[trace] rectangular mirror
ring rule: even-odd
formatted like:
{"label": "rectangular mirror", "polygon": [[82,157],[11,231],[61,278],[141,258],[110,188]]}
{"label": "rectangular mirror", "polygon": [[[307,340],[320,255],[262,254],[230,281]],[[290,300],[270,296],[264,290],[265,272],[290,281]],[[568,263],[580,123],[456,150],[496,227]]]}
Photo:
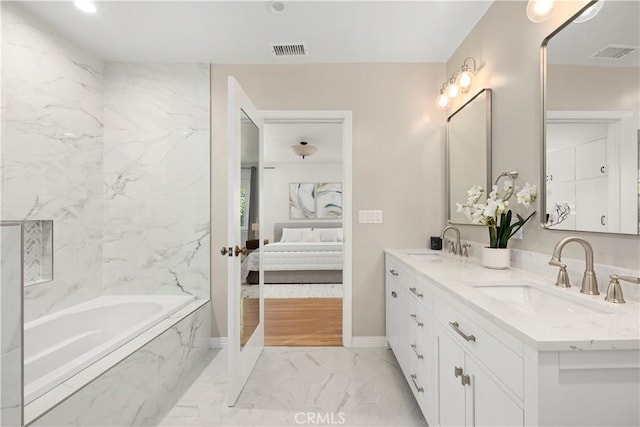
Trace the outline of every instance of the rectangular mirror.
{"label": "rectangular mirror", "polygon": [[543,227],[550,229],[638,235],[640,228],[639,208],[640,188],[639,174],[640,114],[640,54],[640,1],[594,1],[552,33],[542,42],[543,124],[541,202],[543,211],[547,214],[541,216]]}
{"label": "rectangular mirror", "polygon": [[486,189],[491,187],[491,89],[483,89],[455,112],[447,120],[447,219],[449,224],[471,224],[463,213],[457,211],[456,203],[464,203],[467,199],[467,190],[474,185],[483,185]]}

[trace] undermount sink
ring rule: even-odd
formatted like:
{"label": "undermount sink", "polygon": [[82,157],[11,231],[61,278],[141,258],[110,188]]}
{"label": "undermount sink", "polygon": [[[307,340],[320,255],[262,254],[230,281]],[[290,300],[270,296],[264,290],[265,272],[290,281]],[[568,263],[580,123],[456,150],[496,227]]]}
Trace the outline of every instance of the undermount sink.
{"label": "undermount sink", "polygon": [[408,256],[413,258],[420,259],[432,259],[432,258],[440,256],[440,253],[436,252],[417,252],[413,253],[407,253]]}
{"label": "undermount sink", "polygon": [[487,282],[475,282],[470,285],[495,299],[509,304],[521,311],[529,314],[546,315],[565,315],[588,314],[609,314],[612,312],[603,307],[598,307],[594,305],[567,297],[560,296],[537,287],[525,282],[509,282],[505,283]]}

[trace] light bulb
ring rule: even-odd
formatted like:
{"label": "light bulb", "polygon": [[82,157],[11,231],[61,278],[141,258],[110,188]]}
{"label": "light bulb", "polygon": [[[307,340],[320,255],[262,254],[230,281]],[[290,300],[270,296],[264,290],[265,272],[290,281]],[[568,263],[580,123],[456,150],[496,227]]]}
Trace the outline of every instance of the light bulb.
{"label": "light bulb", "polygon": [[447,95],[441,92],[442,93],[438,96],[437,101],[438,105],[443,108],[447,106],[449,102],[449,99]]}
{"label": "light bulb", "polygon": [[543,22],[545,20],[549,17],[554,5],[554,0],[529,0],[527,6],[526,10],[527,16],[529,20],[535,23]]}
{"label": "light bulb", "polygon": [[86,13],[93,14],[97,12],[97,8],[96,8],[95,4],[88,0],[74,0],[74,4],[77,8]]}
{"label": "light bulb", "polygon": [[449,98],[453,98],[457,96],[459,92],[459,88],[457,84],[455,82],[451,82],[448,86],[446,92],[446,93]]}
{"label": "light bulb", "polygon": [[472,72],[468,70],[462,71],[458,78],[458,84],[461,89],[464,90],[468,89],[470,87],[473,80],[474,76]]}

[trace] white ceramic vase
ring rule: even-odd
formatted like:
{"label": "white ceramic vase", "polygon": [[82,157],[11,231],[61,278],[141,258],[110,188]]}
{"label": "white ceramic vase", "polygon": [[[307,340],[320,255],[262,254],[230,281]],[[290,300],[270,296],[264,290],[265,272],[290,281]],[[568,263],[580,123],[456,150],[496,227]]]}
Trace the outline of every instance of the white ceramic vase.
{"label": "white ceramic vase", "polygon": [[484,247],[482,254],[482,265],[487,268],[494,269],[506,269],[510,267],[510,248],[496,248]]}

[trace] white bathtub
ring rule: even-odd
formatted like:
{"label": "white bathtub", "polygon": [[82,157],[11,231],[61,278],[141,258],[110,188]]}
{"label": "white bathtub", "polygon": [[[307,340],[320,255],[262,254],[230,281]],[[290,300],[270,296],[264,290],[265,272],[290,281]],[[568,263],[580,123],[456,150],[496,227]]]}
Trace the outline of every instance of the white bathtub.
{"label": "white bathtub", "polygon": [[24,394],[25,404],[29,403],[143,332],[194,300],[194,296],[150,296],[102,296],[83,303],[27,323],[24,332]]}

